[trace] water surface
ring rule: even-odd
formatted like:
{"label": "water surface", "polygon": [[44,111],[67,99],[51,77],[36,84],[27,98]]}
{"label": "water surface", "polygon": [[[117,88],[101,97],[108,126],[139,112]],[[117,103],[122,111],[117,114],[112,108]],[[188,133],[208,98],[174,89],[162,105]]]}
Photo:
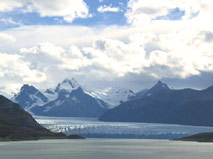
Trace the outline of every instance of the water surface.
{"label": "water surface", "polygon": [[178,141],[158,140],[129,139],[89,139],[85,140],[47,140],[35,141],[13,142],[0,142],[0,159],[212,159],[213,153],[213,143],[207,143],[185,142]]}

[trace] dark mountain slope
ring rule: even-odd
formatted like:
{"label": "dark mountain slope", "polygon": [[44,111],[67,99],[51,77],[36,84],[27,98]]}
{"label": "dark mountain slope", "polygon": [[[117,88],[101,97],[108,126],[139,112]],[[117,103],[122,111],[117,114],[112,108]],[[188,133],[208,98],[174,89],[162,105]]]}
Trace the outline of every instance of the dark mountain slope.
{"label": "dark mountain slope", "polygon": [[35,107],[31,109],[33,113],[45,116],[50,116],[69,117],[96,117],[102,115],[107,109],[103,107],[100,106],[101,102],[95,99],[89,95],[83,92],[82,88],[80,87],[76,90],[71,91],[73,92],[69,92],[62,90],[60,91],[57,99],[40,107]]}
{"label": "dark mountain slope", "polygon": [[12,102],[13,100],[16,104],[17,103],[25,109],[30,109],[30,107],[38,105],[38,103],[41,104],[48,102],[48,101],[47,97],[43,96],[45,95],[43,94],[37,89],[33,86],[30,86],[26,84],[24,85],[23,85],[19,93],[12,98]]}
{"label": "dark mountain slope", "polygon": [[12,102],[6,98],[2,96],[0,96],[0,139],[17,140],[29,139],[48,138],[63,138],[67,137],[63,134],[59,134],[53,133],[39,125],[32,117],[29,113],[25,112],[19,105]]}
{"label": "dark mountain slope", "polygon": [[186,141],[190,141],[205,142],[213,142],[213,133],[200,133],[202,134],[198,134],[186,137],[179,139],[178,140]]}
{"label": "dark mountain slope", "polygon": [[34,87],[33,86],[25,85],[22,87],[20,92],[12,98],[13,101],[23,107],[27,111],[33,114],[43,116],[48,116],[71,117],[98,117],[108,110],[108,104],[103,101],[92,96],[86,93],[73,77],[70,81],[69,79],[65,79],[57,85],[55,89],[48,89],[43,93]]}
{"label": "dark mountain slope", "polygon": [[108,111],[99,118],[100,120],[105,121],[141,122],[152,123],[162,123],[177,124],[207,126],[213,126],[213,87],[209,87],[208,89],[200,91],[189,89],[178,90],[162,89],[157,91],[156,93],[148,94],[140,99],[138,100],[130,101],[122,104],[116,108]]}
{"label": "dark mountain slope", "polygon": [[158,81],[153,87],[145,92],[144,96],[148,96],[159,92],[162,91],[166,91],[170,90],[170,89],[167,84],[164,83],[160,81]]}

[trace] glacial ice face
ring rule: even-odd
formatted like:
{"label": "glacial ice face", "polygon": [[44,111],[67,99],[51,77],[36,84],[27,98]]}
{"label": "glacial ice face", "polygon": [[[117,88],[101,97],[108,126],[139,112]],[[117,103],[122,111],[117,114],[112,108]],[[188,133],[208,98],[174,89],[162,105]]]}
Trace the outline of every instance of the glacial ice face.
{"label": "glacial ice face", "polygon": [[213,132],[213,127],[205,127],[191,126],[175,125],[163,124],[141,123],[132,123],[110,122],[103,122],[99,121],[95,118],[66,118],[44,117],[35,117],[38,122],[47,128],[55,132],[62,132],[68,135],[77,134],[82,135],[86,137],[104,137],[115,138],[113,137],[122,138],[140,138],[163,139],[173,139],[191,135],[203,132]]}

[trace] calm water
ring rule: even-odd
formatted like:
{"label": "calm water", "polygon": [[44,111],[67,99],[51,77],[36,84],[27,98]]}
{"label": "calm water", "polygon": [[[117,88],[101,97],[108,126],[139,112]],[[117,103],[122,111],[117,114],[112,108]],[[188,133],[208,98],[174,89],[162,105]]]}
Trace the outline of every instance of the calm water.
{"label": "calm water", "polygon": [[0,142],[0,159],[213,159],[213,143],[207,143],[185,142],[176,141],[158,140],[129,139],[89,139],[85,140],[47,140],[37,141],[15,142]]}

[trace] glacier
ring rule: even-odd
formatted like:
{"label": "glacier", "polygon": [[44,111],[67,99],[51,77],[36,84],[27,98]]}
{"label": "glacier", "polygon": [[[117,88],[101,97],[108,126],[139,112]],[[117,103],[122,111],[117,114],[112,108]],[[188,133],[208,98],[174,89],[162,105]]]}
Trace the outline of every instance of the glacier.
{"label": "glacier", "polygon": [[174,139],[183,137],[204,132],[213,132],[213,127],[190,126],[182,125],[163,124],[147,123],[135,123],[113,122],[106,122],[98,121],[97,118],[84,118],[62,117],[48,117],[34,116],[38,123],[41,124],[48,129],[55,132],[62,132],[68,135],[76,134],[81,135],[88,138],[133,138],[156,139]]}
{"label": "glacier", "polygon": [[118,87],[109,87],[102,90],[91,91],[87,91],[88,94],[95,98],[100,99],[109,104],[108,108],[110,109],[114,108],[124,102],[131,100],[131,98],[135,97],[136,95],[132,90],[124,88]]}

